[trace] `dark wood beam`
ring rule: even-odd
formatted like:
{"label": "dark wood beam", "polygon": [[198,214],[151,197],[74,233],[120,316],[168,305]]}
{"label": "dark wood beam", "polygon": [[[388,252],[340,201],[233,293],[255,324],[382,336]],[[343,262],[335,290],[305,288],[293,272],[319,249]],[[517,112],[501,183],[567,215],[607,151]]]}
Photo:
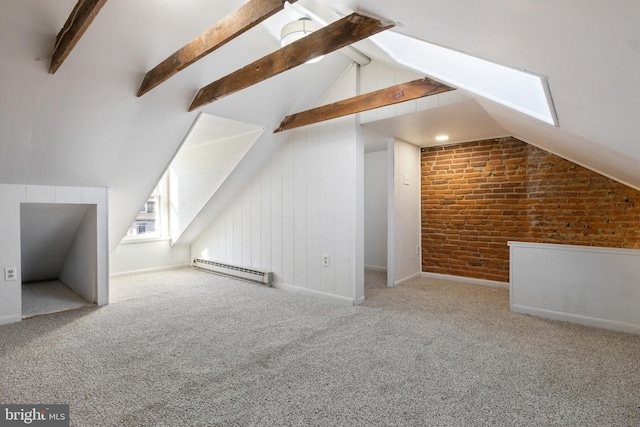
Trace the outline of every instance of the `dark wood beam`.
{"label": "dark wood beam", "polygon": [[79,0],[59,33],[58,32],[50,66],[49,73],[54,74],[62,64],[85,32],[107,0]]}
{"label": "dark wood beam", "polygon": [[273,133],[275,133],[361,112],[419,98],[446,92],[455,89],[428,78],[424,78],[401,84],[384,89],[368,93],[285,117]]}
{"label": "dark wood beam", "polygon": [[208,29],[146,73],[137,94],[138,98],[180,71],[252,28],[283,9],[286,2],[293,3],[298,0],[251,0]]}
{"label": "dark wood beam", "polygon": [[319,56],[324,55],[373,35],[394,26],[394,24],[358,14],[353,13],[290,44],[200,89],[188,110],[192,111],[223,97],[229,95],[300,65]]}

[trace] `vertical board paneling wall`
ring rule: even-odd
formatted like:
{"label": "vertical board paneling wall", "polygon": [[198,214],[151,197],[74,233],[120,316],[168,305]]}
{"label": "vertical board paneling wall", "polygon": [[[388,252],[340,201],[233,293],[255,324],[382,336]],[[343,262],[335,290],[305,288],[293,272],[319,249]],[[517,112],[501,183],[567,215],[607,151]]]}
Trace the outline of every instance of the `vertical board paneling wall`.
{"label": "vertical board paneling wall", "polygon": [[[354,117],[347,117],[290,131],[287,139],[259,173],[234,201],[192,245],[192,256],[274,273],[274,286],[314,294],[318,293],[347,302],[353,302],[355,295],[354,275],[355,233],[354,225],[356,184],[356,133]],[[339,98],[355,96],[356,69],[351,69],[332,90],[341,92]],[[322,254],[330,255],[330,266],[322,266]]]}

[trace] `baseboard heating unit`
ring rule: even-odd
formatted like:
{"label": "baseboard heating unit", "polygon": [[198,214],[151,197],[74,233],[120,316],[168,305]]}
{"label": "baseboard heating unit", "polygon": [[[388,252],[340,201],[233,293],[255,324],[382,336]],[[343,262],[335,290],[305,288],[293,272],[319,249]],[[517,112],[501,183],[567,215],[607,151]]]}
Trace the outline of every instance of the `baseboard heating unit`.
{"label": "baseboard heating unit", "polygon": [[230,265],[207,260],[197,258],[193,260],[193,267],[200,270],[215,273],[240,279],[255,282],[267,286],[271,286],[273,278],[273,273],[269,272],[264,272]]}

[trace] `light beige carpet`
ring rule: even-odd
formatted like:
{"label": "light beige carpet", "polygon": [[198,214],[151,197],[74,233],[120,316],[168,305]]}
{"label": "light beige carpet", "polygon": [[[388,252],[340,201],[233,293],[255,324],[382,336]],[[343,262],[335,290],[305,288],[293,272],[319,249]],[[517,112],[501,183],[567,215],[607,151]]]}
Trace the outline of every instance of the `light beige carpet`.
{"label": "light beige carpet", "polygon": [[133,276],[112,280],[112,291],[119,299],[108,306],[39,317],[0,327],[0,401],[14,403],[70,403],[72,426],[618,426],[640,426],[640,336],[612,332],[510,313],[507,290],[449,282],[420,279],[392,289],[381,288],[367,289],[364,307],[344,306],[188,269],[177,271]]}
{"label": "light beige carpet", "polygon": [[22,314],[23,318],[39,315],[48,314],[91,306],[93,305],[82,298],[57,279],[52,281],[38,282],[22,284]]}

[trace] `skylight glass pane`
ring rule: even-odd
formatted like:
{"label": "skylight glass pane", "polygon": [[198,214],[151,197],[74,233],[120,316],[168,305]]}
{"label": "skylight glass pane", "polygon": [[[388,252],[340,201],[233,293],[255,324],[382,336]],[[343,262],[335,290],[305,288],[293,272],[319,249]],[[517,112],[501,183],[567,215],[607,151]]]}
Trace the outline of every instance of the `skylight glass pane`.
{"label": "skylight glass pane", "polygon": [[557,126],[557,119],[549,94],[548,82],[545,77],[501,65],[393,32],[387,31],[369,38],[378,46],[399,63],[435,79],[491,100],[548,123]]}

